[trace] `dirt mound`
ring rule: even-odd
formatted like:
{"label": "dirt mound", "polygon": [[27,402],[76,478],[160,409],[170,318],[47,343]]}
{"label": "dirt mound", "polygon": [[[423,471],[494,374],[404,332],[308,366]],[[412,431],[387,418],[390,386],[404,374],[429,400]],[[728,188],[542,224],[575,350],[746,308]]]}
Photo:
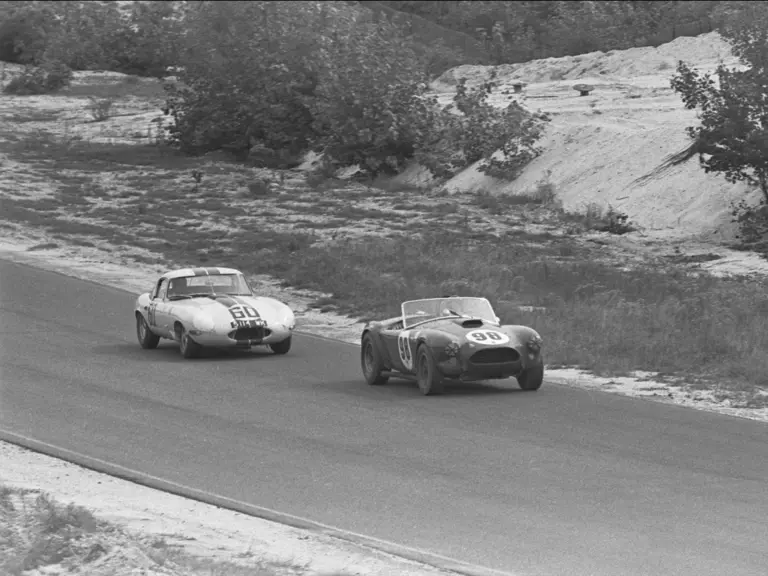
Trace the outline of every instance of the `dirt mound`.
{"label": "dirt mound", "polygon": [[[474,165],[447,182],[448,190],[467,191],[485,190],[494,193],[520,193],[532,191],[545,179],[553,184],[566,210],[582,210],[590,204],[614,208],[628,214],[631,220],[646,230],[673,236],[731,240],[735,232],[730,213],[732,201],[745,197],[755,200],[760,195],[748,191],[743,184],[731,185],[720,175],[706,174],[695,156],[681,165],[659,173],[657,169],[670,155],[682,152],[690,143],[684,127],[696,124],[695,113],[684,109],[680,97],[671,90],[670,82],[677,60],[682,59],[703,70],[712,69],[721,61],[729,65],[737,64],[725,41],[716,32],[693,38],[681,38],[657,48],[641,48],[605,53],[599,52],[572,57],[542,60],[516,65],[498,67],[501,88],[491,101],[502,107],[515,97],[528,108],[550,112],[552,120],[541,143],[544,153],[528,166],[515,182],[503,182],[479,173]],[[454,91],[448,85],[464,74],[474,82],[488,77],[491,67],[464,66],[447,72],[432,86],[442,102],[448,103]],[[594,85],[595,89],[587,97],[572,89],[576,79]],[[501,95],[515,81],[527,82],[521,95]]]}
{"label": "dirt mound", "polygon": [[[694,62],[699,66],[714,68],[720,61],[730,64],[736,63],[729,45],[716,32],[694,37],[681,37],[655,48],[649,47],[634,48],[622,51],[596,52],[558,58],[551,58],[516,64],[503,65],[495,67],[499,79],[503,82],[521,81],[538,83],[559,80],[571,80],[582,79],[589,76],[604,77],[616,76],[625,78],[644,75],[655,74],[661,71],[674,69],[678,61]],[[493,66],[464,65],[447,71],[437,79],[436,84],[455,85],[459,78],[466,77],[470,83],[485,80]]]}

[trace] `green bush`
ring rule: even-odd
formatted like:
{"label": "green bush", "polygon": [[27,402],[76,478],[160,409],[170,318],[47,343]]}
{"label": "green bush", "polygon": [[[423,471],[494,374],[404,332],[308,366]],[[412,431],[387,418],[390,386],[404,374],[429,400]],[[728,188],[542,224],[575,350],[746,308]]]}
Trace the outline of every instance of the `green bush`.
{"label": "green bush", "polygon": [[452,105],[441,111],[437,119],[430,118],[431,134],[416,154],[416,158],[436,176],[447,177],[459,170],[481,160],[478,170],[491,176],[513,181],[525,165],[541,153],[535,145],[548,119],[545,115],[531,114],[514,101],[505,108],[499,109],[488,102],[488,98],[496,87],[494,71],[490,79],[473,89],[468,89],[465,77],[459,80]]}
{"label": "green bush", "polygon": [[4,93],[19,95],[34,95],[54,93],[70,84],[72,79],[72,70],[60,61],[45,63],[39,66],[27,66],[20,75],[13,78],[4,88]]}
{"label": "green bush", "polygon": [[166,67],[176,63],[178,46],[182,35],[182,27],[175,2],[132,2],[128,15],[124,15],[115,2],[42,1],[38,2],[0,2],[0,60],[37,66],[48,60],[59,60],[74,70],[106,69],[144,75],[163,75]]}

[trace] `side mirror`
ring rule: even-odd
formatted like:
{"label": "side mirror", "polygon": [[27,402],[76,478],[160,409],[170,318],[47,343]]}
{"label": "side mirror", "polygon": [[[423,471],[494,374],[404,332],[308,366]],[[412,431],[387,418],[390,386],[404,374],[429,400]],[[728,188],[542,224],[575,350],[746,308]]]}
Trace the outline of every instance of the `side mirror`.
{"label": "side mirror", "polygon": [[496,323],[500,325],[501,323],[501,321],[499,317],[497,315],[495,318]]}

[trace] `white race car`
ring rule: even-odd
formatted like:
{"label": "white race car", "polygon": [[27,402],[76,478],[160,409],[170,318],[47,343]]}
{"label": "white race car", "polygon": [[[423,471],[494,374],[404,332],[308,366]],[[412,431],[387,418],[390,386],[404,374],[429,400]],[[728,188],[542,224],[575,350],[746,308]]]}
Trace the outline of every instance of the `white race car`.
{"label": "white race car", "polygon": [[208,267],[181,269],[167,272],[160,277],[152,290],[139,296],[135,304],[135,315],[138,341],[143,349],[155,349],[162,337],[179,343],[182,355],[186,358],[197,358],[202,347],[235,348],[247,349],[257,345],[267,345],[275,354],[285,354],[290,350],[295,321],[294,313],[288,305],[273,298],[256,296],[239,270],[228,268]]}

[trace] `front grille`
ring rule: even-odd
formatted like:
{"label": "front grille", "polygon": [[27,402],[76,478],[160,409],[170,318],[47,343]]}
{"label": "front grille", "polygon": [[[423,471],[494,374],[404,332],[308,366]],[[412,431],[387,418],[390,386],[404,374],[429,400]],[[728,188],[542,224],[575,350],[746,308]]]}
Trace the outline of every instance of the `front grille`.
{"label": "front grille", "polygon": [[478,351],[470,357],[470,361],[474,364],[494,364],[512,362],[517,362],[520,358],[518,351],[513,348],[486,348]]}
{"label": "front grille", "polygon": [[228,336],[235,340],[260,340],[268,336],[271,332],[270,330],[263,327],[244,327],[230,332]]}

